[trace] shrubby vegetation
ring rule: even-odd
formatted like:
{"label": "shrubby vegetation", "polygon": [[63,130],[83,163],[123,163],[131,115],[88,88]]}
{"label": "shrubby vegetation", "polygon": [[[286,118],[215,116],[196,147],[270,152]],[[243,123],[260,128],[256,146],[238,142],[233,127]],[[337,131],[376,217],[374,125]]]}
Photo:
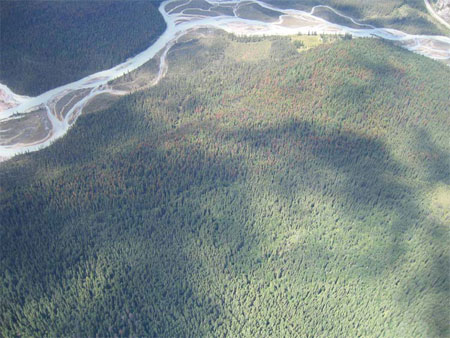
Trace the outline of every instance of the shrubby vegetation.
{"label": "shrubby vegetation", "polygon": [[[225,57],[230,40],[222,38],[196,41],[170,52],[168,76],[157,86],[124,98],[108,110],[83,115],[65,137],[42,151],[17,157],[0,165],[0,301],[0,327],[2,336],[96,336],[317,336],[449,336],[449,261],[448,214],[435,211],[450,185],[448,127],[450,113],[448,104],[450,71],[446,66],[375,39],[355,39],[322,46],[299,54],[284,39],[272,41],[273,52],[266,59],[244,63]],[[274,48],[289,48],[286,53]]]}
{"label": "shrubby vegetation", "polygon": [[0,43],[1,47],[0,70],[0,82],[5,83],[15,92],[21,94],[36,95],[58,86],[77,80],[98,71],[109,68],[147,48],[161,34],[165,27],[164,21],[158,10],[159,1],[136,0],[132,1],[116,1],[112,0],[100,1],[14,1],[0,1]]}
{"label": "shrubby vegetation", "polygon": [[[412,34],[443,34],[448,35],[448,31],[445,27],[437,26],[434,19],[428,14],[423,0],[379,0],[375,1],[371,0],[305,0],[265,0],[269,3],[272,3],[277,6],[287,8],[296,8],[302,10],[310,10],[313,6],[322,5],[327,5],[364,23],[372,24],[378,27],[387,27],[399,29]],[[345,25],[345,22],[337,22]],[[347,22],[347,25],[351,24],[351,22]]]}

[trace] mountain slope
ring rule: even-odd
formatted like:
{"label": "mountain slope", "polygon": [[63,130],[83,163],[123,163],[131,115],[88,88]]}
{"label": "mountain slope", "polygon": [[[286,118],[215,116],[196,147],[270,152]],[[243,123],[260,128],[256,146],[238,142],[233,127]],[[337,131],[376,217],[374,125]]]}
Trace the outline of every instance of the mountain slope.
{"label": "mountain slope", "polygon": [[242,42],[209,35],[200,39],[187,40],[169,52],[169,74],[158,86],[124,98],[107,110],[83,115],[67,136],[42,151],[17,157],[0,165],[1,297],[0,325],[2,335],[42,335],[251,336],[448,336],[449,264],[449,206],[446,197],[450,189],[448,126],[450,117],[448,79],[450,71],[446,66],[375,39],[345,41],[297,54],[287,39],[272,39],[268,56],[245,62],[226,57],[229,48],[252,50],[257,42]]}
{"label": "mountain slope", "polygon": [[0,43],[2,47],[0,62],[0,82],[7,85],[15,92],[19,94],[36,95],[64,84],[72,82],[98,71],[112,67],[150,46],[155,39],[162,33],[165,27],[164,21],[158,10],[159,1],[50,1],[46,0],[32,1],[14,1],[9,0],[0,2]]}

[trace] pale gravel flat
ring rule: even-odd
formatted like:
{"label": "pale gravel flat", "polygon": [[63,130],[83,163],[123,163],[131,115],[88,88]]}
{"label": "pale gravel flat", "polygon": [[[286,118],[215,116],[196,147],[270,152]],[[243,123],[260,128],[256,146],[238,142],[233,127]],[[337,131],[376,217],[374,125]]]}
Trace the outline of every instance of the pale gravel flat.
{"label": "pale gravel flat", "polygon": [[[93,74],[83,79],[54,89],[35,97],[26,97],[15,94],[7,86],[0,84],[0,130],[3,123],[17,117],[17,113],[26,114],[42,106],[46,109],[52,129],[48,135],[40,140],[32,139],[28,142],[22,138],[20,143],[0,146],[0,161],[7,159],[17,154],[41,149],[48,146],[57,139],[64,136],[80,115],[87,104],[95,97],[101,94],[124,95],[129,92],[117,91],[110,87],[108,83],[140,67],[162,51],[160,62],[160,69],[158,75],[151,85],[156,85],[166,73],[168,68],[166,60],[167,51],[171,48],[181,36],[194,29],[206,27],[221,29],[233,34],[250,36],[273,35],[292,35],[300,33],[306,34],[313,31],[319,34],[351,34],[356,37],[376,37],[399,42],[404,48],[435,59],[450,60],[450,38],[443,36],[412,35],[393,29],[377,28],[372,26],[361,24],[352,18],[341,13],[328,6],[316,6],[309,12],[290,9],[280,9],[272,5],[267,4],[260,0],[251,0],[247,2],[282,14],[276,22],[266,22],[238,18],[236,11],[240,4],[239,0],[216,1],[212,0],[204,0],[212,7],[226,7],[229,13],[234,12],[234,16],[224,14],[211,17],[201,15],[205,9],[192,7],[187,13],[185,6],[192,1],[167,0],[162,3],[159,9],[167,25],[167,29],[149,48],[124,62],[110,69]],[[353,28],[331,23],[314,15],[315,8],[327,8],[351,22],[359,28]],[[85,91],[87,95],[83,95],[66,111],[61,111],[58,101],[66,95],[81,90]],[[22,134],[22,130],[18,126],[17,135]],[[182,7],[183,11],[177,12],[177,8]],[[166,8],[170,9],[169,13]]]}

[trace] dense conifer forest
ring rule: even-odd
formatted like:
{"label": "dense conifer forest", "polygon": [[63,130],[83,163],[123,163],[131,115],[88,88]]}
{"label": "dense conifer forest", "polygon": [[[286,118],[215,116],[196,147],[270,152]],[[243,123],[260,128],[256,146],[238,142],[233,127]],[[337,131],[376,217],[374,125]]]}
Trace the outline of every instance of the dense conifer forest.
{"label": "dense conifer forest", "polygon": [[344,40],[299,53],[288,39],[272,39],[264,58],[236,60],[236,48],[260,50],[261,41],[245,42],[222,35],[184,41],[169,53],[169,72],[159,85],[121,99],[106,110],[83,114],[66,136],[40,152],[22,155],[0,164],[0,336],[20,336],[289,337],[439,337],[449,336],[449,308],[450,142],[449,67],[376,39]]}
{"label": "dense conifer forest", "polygon": [[158,10],[160,1],[137,0],[127,1],[104,0],[100,1],[64,1],[42,0],[25,1],[3,0],[0,3],[0,43],[1,47],[0,70],[0,82],[6,84],[15,92],[21,94],[36,95],[64,84],[69,83],[101,70],[109,68],[146,49],[165,30],[165,23]]}

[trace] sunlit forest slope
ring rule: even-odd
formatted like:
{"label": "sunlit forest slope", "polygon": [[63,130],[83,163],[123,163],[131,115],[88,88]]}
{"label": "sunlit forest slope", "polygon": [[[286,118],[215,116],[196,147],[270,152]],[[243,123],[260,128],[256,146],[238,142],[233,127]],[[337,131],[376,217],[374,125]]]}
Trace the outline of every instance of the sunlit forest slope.
{"label": "sunlit forest slope", "polygon": [[0,69],[0,82],[6,84],[15,92],[21,94],[36,95],[59,86],[79,79],[98,71],[112,67],[145,49],[161,34],[165,27],[164,21],[158,10],[159,1],[136,0],[130,1],[105,0],[101,1],[59,1],[47,0],[25,1],[1,0],[0,5],[0,44],[1,48]]}
{"label": "sunlit forest slope", "polygon": [[0,327],[2,336],[63,336],[256,337],[359,337],[436,337],[449,335],[449,240],[450,212],[449,67],[376,39],[355,39],[322,45],[299,54],[288,38],[246,42],[219,34],[179,43],[169,54],[169,73],[157,86],[123,98],[106,110],[83,114],[66,136],[40,152],[18,156],[0,165]]}

